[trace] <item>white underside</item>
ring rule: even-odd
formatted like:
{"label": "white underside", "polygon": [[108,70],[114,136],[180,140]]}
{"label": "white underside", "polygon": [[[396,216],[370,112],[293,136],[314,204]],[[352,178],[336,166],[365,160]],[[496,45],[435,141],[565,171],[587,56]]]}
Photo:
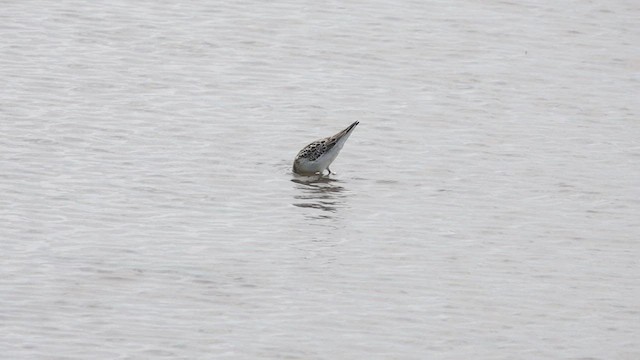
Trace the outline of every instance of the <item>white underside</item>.
{"label": "white underside", "polygon": [[335,154],[325,154],[320,157],[314,161],[309,161],[306,159],[302,158],[297,161],[296,167],[299,172],[306,173],[320,173],[324,172],[336,158],[337,152],[331,151]]}

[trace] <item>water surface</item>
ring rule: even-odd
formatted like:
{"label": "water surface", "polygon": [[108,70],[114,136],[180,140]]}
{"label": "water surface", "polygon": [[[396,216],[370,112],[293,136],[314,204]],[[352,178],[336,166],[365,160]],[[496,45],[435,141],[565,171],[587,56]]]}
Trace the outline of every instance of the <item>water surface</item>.
{"label": "water surface", "polygon": [[[414,359],[635,359],[640,357],[640,263],[640,123],[639,5],[634,1],[494,3],[467,1],[242,2],[68,2],[8,2],[0,13],[0,229],[0,352],[10,359],[45,358]],[[291,174],[292,157],[308,142],[338,132],[356,119],[361,122],[331,168],[338,174],[313,182]]]}

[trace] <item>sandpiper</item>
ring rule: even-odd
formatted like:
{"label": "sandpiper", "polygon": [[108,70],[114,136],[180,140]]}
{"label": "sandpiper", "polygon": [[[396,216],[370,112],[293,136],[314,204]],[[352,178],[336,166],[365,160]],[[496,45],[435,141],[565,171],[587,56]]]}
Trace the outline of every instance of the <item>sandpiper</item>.
{"label": "sandpiper", "polygon": [[329,168],[330,164],[334,161],[348,138],[360,121],[356,121],[347,128],[332,136],[315,141],[303,148],[297,155],[294,161],[293,168],[294,172],[301,175],[313,175],[318,174],[322,175],[325,169],[332,173]]}

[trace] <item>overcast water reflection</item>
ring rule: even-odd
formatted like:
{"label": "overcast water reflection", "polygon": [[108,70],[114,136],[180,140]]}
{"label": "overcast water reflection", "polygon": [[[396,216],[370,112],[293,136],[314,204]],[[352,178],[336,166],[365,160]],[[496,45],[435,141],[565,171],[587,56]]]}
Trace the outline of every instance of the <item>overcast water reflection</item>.
{"label": "overcast water reflection", "polygon": [[[340,185],[340,180],[334,179],[327,176],[321,176],[317,177],[307,177],[300,179],[293,179],[297,193],[294,197],[297,201],[292,204],[298,207],[317,209],[326,212],[336,212],[339,208],[344,207],[348,197],[348,193],[346,192],[344,187]],[[316,214],[317,217],[330,219],[332,215],[324,214]]]}
{"label": "overcast water reflection", "polygon": [[[640,2],[631,0],[589,1],[474,1],[470,0],[324,1],[129,1],[3,1],[0,22],[0,355],[1,359],[640,359],[640,78]],[[302,147],[356,121],[361,121],[330,168],[338,174],[305,180],[291,175],[292,161]]]}

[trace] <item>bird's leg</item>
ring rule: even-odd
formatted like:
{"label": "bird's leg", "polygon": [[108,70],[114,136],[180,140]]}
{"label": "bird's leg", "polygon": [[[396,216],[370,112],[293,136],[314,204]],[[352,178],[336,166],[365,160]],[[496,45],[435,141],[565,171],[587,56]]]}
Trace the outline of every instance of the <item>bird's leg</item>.
{"label": "bird's leg", "polygon": [[329,168],[328,166],[327,169],[329,173],[328,175],[334,174],[336,174],[332,172]]}

